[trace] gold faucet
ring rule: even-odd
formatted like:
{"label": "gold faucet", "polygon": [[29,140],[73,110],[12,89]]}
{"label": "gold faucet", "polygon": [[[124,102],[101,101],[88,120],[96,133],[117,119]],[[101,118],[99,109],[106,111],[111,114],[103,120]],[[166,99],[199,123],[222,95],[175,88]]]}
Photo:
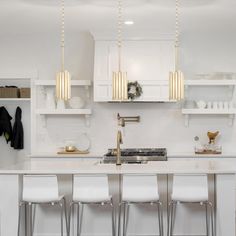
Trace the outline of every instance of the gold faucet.
{"label": "gold faucet", "polygon": [[116,157],[116,165],[121,165],[121,151],[120,144],[123,144],[122,134],[120,130],[117,132],[117,142]]}
{"label": "gold faucet", "polygon": [[[119,130],[117,133],[117,148],[113,150],[113,154],[116,155],[116,165],[121,165],[121,150],[120,145],[123,144],[123,140],[121,131]],[[117,116],[118,122],[118,126],[125,127],[126,123],[136,122],[140,122],[140,116],[120,116],[118,112]]]}
{"label": "gold faucet", "polygon": [[140,116],[120,116],[119,112],[117,115],[118,125],[122,127],[125,127],[126,123],[127,123],[138,122],[136,123],[140,122]]}

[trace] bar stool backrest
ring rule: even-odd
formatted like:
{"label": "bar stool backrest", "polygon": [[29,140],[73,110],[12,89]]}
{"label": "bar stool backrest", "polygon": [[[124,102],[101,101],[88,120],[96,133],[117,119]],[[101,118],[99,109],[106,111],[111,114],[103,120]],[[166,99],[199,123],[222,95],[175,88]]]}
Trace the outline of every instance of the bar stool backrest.
{"label": "bar stool backrest", "polygon": [[127,199],[134,200],[136,199],[140,201],[147,201],[151,198],[157,199],[159,198],[158,187],[157,179],[157,175],[137,175],[125,174],[127,175],[123,175],[123,183],[122,194],[122,198],[126,200]]}
{"label": "bar stool backrest", "polygon": [[23,201],[27,201],[32,202],[36,201],[37,202],[48,202],[53,201],[59,198],[58,182],[57,177],[56,175],[24,175],[23,178]]}
{"label": "bar stool backrest", "polygon": [[195,175],[191,174],[189,175],[174,175],[173,179],[173,183],[172,200],[176,201],[189,202],[202,202],[207,201],[209,200],[208,187],[208,179],[206,174],[202,175]]}
{"label": "bar stool backrest", "polygon": [[79,199],[84,199],[82,200],[86,202],[87,199],[88,203],[92,199],[94,201],[100,201],[100,199],[110,199],[109,192],[108,176],[106,175],[74,175],[73,184],[73,198],[74,200]]}
{"label": "bar stool backrest", "polygon": [[193,187],[196,188],[203,188],[208,189],[208,182],[207,175],[205,174],[175,174],[173,178],[173,188],[180,188],[178,187],[185,188]]}

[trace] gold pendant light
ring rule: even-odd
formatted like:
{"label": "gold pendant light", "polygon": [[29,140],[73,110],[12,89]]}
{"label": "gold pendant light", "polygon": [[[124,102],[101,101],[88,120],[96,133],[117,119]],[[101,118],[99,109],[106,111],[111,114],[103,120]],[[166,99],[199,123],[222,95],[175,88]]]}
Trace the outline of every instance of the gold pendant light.
{"label": "gold pendant light", "polygon": [[113,71],[112,86],[112,100],[117,101],[124,101],[128,100],[127,78],[127,72],[122,72],[121,67],[121,61],[122,41],[122,1],[120,0],[118,0],[118,38],[117,42],[118,50],[118,71],[114,72]]}
{"label": "gold pendant light", "polygon": [[176,19],[176,23],[175,42],[175,70],[174,72],[170,72],[169,79],[169,87],[170,91],[169,92],[169,96],[170,100],[176,100],[178,101],[184,99],[184,76],[181,70],[179,70],[178,65],[178,57],[179,39],[179,2],[180,1],[176,0],[176,16],[175,14]]}
{"label": "gold pendant light", "polygon": [[65,4],[64,0],[62,0],[61,3],[61,71],[57,74],[56,79],[56,96],[57,100],[62,100],[66,101],[71,98],[71,81],[70,74],[69,72],[65,70]]}

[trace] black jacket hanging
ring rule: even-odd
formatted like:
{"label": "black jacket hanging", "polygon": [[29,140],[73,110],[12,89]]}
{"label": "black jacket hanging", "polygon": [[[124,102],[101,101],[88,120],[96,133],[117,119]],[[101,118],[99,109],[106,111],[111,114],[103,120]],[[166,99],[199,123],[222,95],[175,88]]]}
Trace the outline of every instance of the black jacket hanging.
{"label": "black jacket hanging", "polygon": [[23,126],[21,120],[22,115],[22,111],[20,107],[17,107],[15,115],[15,122],[13,128],[13,135],[11,143],[11,146],[15,149],[23,149],[24,147],[24,135]]}
{"label": "black jacket hanging", "polygon": [[9,114],[5,107],[0,107],[0,135],[1,137],[4,133],[5,140],[6,138],[7,143],[12,140],[12,127],[11,122],[12,118]]}

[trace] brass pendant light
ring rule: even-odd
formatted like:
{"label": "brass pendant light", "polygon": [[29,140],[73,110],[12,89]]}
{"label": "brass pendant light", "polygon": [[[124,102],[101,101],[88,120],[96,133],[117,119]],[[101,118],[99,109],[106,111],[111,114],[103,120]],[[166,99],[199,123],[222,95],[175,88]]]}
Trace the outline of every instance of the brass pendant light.
{"label": "brass pendant light", "polygon": [[56,96],[57,100],[62,100],[66,101],[70,99],[71,97],[71,79],[70,74],[69,72],[65,70],[65,4],[64,0],[62,0],[61,3],[61,71],[57,74],[56,79]]}
{"label": "brass pendant light", "polygon": [[118,32],[117,36],[118,56],[118,71],[114,72],[113,71],[112,86],[112,100],[115,101],[124,101],[128,100],[127,78],[127,72],[123,72],[121,69],[121,61],[122,41],[122,1],[120,0],[118,0]]}
{"label": "brass pendant light", "polygon": [[184,99],[184,76],[182,72],[178,67],[178,58],[179,40],[179,0],[176,0],[176,12],[175,17],[176,21],[175,44],[175,70],[174,72],[170,72],[169,77],[169,87],[170,91],[169,92],[169,96],[170,100],[176,100],[178,101]]}

